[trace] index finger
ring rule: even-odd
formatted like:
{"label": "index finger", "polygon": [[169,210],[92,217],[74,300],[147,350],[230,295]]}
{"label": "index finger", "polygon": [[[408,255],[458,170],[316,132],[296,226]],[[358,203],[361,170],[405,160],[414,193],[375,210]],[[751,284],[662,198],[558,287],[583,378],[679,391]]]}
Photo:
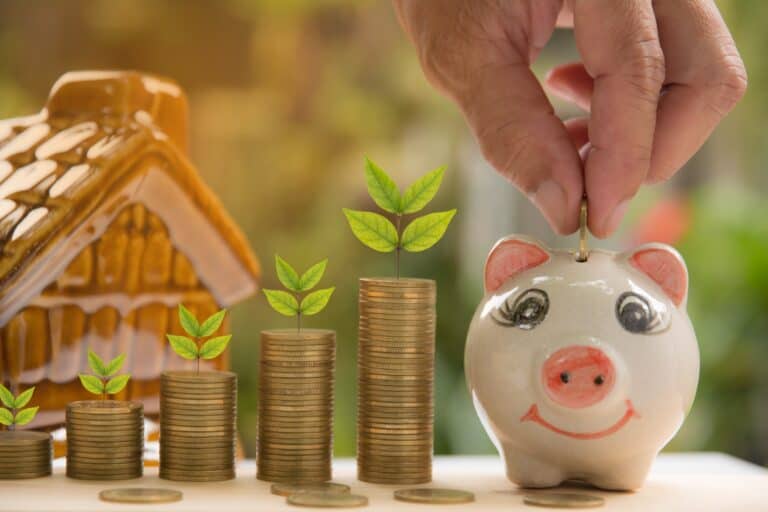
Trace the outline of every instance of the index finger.
{"label": "index finger", "polygon": [[591,147],[585,162],[585,185],[590,207],[590,230],[598,237],[608,236],[615,230],[624,214],[629,201],[634,196],[649,172],[658,103],[665,72],[664,58],[659,41],[657,28],[651,0],[575,0],[573,4],[575,37],[586,70],[594,79],[594,88],[589,125],[589,136]]}

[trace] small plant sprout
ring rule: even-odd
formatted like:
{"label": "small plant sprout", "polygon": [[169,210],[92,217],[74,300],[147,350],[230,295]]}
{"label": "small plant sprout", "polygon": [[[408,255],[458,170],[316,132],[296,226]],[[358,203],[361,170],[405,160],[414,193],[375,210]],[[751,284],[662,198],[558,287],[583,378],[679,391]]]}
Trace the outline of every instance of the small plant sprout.
{"label": "small plant sprout", "polygon": [[[323,310],[329,301],[336,287],[326,288],[307,293],[316,286],[323,277],[327,264],[327,259],[313,265],[304,273],[300,276],[292,266],[276,254],[276,270],[279,280],[288,291],[263,289],[264,294],[272,308],[279,313],[288,317],[297,316],[297,330],[301,332],[301,316],[312,316]],[[306,296],[300,296],[306,292]]]}
{"label": "small plant sprout", "polygon": [[201,323],[197,319],[183,304],[179,304],[179,317],[182,328],[190,336],[185,336],[170,334],[166,335],[174,351],[183,358],[196,361],[196,372],[199,373],[201,359],[209,360],[221,355],[227,347],[233,335],[229,334],[211,337],[222,325],[227,311],[223,309],[213,314]]}
{"label": "small plant sprout", "polygon": [[26,407],[30,401],[36,387],[32,387],[15,396],[4,385],[0,384],[0,400],[4,407],[0,408],[0,424],[7,426],[11,430],[15,430],[16,425],[24,425],[30,423],[36,415],[39,408],[38,406],[30,407]]}
{"label": "small plant sprout", "polygon": [[119,355],[106,364],[93,350],[89,350],[88,355],[89,366],[94,375],[82,374],[79,375],[81,383],[86,390],[101,397],[101,399],[106,399],[108,395],[115,395],[125,388],[130,378],[130,374],[116,375],[123,365],[125,358],[124,354]]}
{"label": "small plant sprout", "polygon": [[401,194],[397,186],[390,176],[366,157],[365,172],[369,195],[380,208],[395,217],[395,223],[378,213],[345,209],[343,211],[355,236],[366,246],[383,253],[395,252],[395,264],[396,278],[400,277],[400,251],[421,252],[435,245],[443,236],[457,209],[428,214],[415,218],[401,232],[402,216],[420,212],[435,196],[441,184],[445,169],[441,166],[421,177]]}

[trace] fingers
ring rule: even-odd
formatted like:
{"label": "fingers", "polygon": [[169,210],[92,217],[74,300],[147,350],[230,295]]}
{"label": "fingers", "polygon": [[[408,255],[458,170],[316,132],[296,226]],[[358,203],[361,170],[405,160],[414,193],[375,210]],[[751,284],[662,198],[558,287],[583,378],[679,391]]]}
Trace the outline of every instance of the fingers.
{"label": "fingers", "polygon": [[489,163],[510,180],[538,206],[555,231],[565,234],[577,230],[579,203],[583,193],[582,165],[575,147],[564,124],[557,116],[529,66],[530,60],[551,36],[560,6],[560,0],[539,1],[529,7],[527,2],[471,2],[451,0],[395,0],[399,18],[416,46],[426,75],[432,84],[452,98],[460,107]]}
{"label": "fingers", "polygon": [[678,0],[670,2],[656,2],[655,7],[660,37],[666,60],[666,89],[660,100],[654,140],[654,148],[647,182],[659,182],[669,178],[682,167],[701,146],[724,116],[728,113],[743,95],[746,88],[746,72],[732,38],[714,3],[709,0]]}
{"label": "fingers", "polygon": [[581,164],[576,147],[563,123],[555,114],[535,77],[526,64],[522,63],[499,63],[478,72],[474,78],[474,87],[456,99],[476,137],[486,159],[534,202],[557,232],[570,233],[576,230],[579,204],[583,191]]}
{"label": "fingers", "polygon": [[628,204],[648,175],[650,164],[659,95],[664,79],[664,58],[659,41],[654,14],[650,0],[574,0],[574,23],[576,40],[587,73],[594,78],[594,86],[590,107],[589,135],[591,147],[585,163],[585,183],[590,209],[590,229],[595,236],[606,237],[615,230],[624,214]]}
{"label": "fingers", "polygon": [[594,83],[592,78],[586,71],[580,62],[576,62],[555,67],[546,76],[545,83],[548,89],[553,93],[562,99],[573,103],[584,110],[589,112],[591,99],[593,93]]}

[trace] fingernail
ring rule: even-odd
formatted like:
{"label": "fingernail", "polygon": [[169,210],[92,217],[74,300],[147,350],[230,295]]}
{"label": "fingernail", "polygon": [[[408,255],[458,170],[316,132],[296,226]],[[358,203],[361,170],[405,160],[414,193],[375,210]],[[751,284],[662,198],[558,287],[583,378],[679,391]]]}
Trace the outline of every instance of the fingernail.
{"label": "fingernail", "polygon": [[566,197],[563,188],[557,183],[551,180],[546,180],[540,184],[536,191],[531,194],[530,199],[541,211],[550,223],[558,232],[562,232],[563,228],[563,213],[566,207]]}
{"label": "fingernail", "polygon": [[604,234],[607,236],[613,233],[617,229],[623,218],[626,212],[629,205],[629,201],[628,199],[619,203],[614,209],[604,224],[603,229]]}

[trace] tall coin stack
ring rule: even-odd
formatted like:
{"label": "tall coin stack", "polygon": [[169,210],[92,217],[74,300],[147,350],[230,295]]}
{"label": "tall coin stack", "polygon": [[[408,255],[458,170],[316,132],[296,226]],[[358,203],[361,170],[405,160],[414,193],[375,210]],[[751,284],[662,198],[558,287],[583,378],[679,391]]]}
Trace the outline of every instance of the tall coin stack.
{"label": "tall coin stack", "polygon": [[235,374],[230,372],[215,372],[169,371],[161,374],[160,411],[160,463],[159,474],[161,478],[178,481],[221,481],[235,478],[236,420],[236,405],[237,379]]}
{"label": "tall coin stack", "polygon": [[333,330],[303,330],[268,330],[261,333],[258,417],[258,442],[257,479],[275,482],[312,483],[329,481],[332,477],[332,440],[334,380],[336,336]]}
{"label": "tall coin stack", "polygon": [[417,484],[431,481],[434,408],[433,397],[436,311],[436,286],[434,281],[421,279],[361,278],[360,282],[359,301],[357,450],[358,479],[366,482],[386,484]]}
{"label": "tall coin stack", "polygon": [[50,475],[52,471],[52,446],[51,437],[48,433],[28,431],[5,431],[0,433],[0,480],[7,479],[14,479],[35,478]]}
{"label": "tall coin stack", "polygon": [[89,480],[121,480],[141,477],[143,472],[142,456],[143,452],[144,430],[143,405],[139,402],[132,402],[108,400],[89,400],[73,402],[67,405],[66,414],[67,455],[66,470],[67,477]]}

